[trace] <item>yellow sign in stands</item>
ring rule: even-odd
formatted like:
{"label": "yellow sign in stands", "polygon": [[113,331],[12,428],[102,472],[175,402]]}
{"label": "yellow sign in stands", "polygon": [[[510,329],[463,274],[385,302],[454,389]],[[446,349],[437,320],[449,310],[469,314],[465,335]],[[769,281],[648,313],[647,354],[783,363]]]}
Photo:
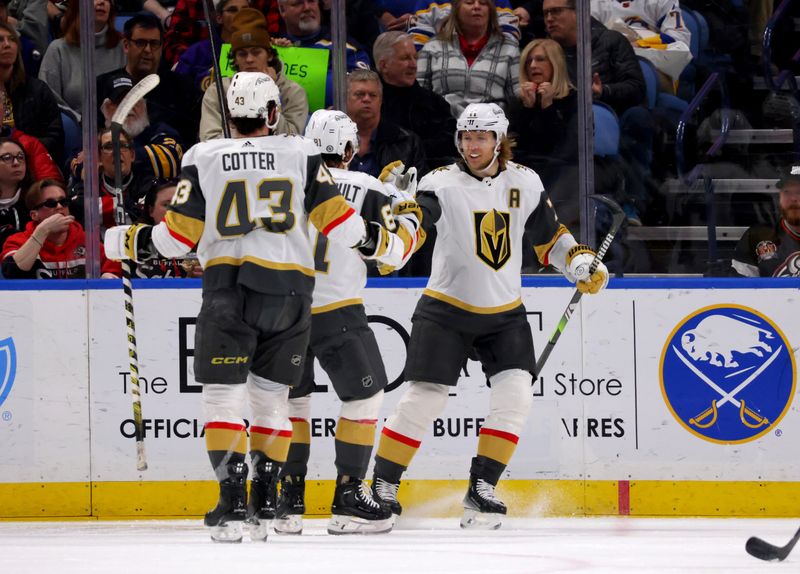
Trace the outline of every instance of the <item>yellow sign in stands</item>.
{"label": "yellow sign in stands", "polygon": [[[329,51],[325,49],[297,47],[282,47],[274,46],[283,64],[283,73],[290,79],[298,83],[306,92],[308,99],[310,112],[324,108],[325,104]],[[220,72],[222,77],[231,77],[235,74],[228,56],[230,49],[230,44],[222,44],[220,51]]]}

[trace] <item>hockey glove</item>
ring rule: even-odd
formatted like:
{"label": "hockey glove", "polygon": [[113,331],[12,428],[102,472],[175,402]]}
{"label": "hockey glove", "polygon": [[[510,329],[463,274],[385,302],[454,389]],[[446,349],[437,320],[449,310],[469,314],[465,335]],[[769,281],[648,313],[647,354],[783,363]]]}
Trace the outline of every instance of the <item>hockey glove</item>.
{"label": "hockey glove", "polygon": [[134,224],[111,227],[106,232],[104,238],[104,249],[108,258],[114,260],[130,259],[136,262],[146,261],[156,256],[150,240],[153,226],[142,224]]}
{"label": "hockey glove", "polygon": [[[375,222],[365,222],[367,229],[367,235],[362,243],[356,246],[364,259],[396,259],[397,252],[402,259],[403,248],[402,241],[394,234],[390,232],[383,226]],[[390,264],[395,263],[392,261],[386,261]]]}
{"label": "hockey glove", "polygon": [[397,160],[384,167],[379,177],[380,181],[393,186],[401,192],[408,198],[414,197],[416,193],[417,183],[417,171],[415,167],[411,167],[406,169],[402,161]]}
{"label": "hockey glove", "polygon": [[592,249],[585,245],[579,244],[571,248],[567,254],[565,274],[568,280],[576,283],[576,288],[583,293],[596,294],[606,286],[608,282],[608,271],[605,265],[601,261],[594,272],[590,274],[590,268],[596,254]]}

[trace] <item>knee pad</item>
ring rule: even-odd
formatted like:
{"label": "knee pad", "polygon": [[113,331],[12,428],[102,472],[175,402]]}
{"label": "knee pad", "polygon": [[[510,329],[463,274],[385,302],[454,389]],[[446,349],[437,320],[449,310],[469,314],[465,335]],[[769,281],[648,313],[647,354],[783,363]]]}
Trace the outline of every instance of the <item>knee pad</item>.
{"label": "knee pad", "polygon": [[243,415],[245,410],[247,389],[244,384],[204,384],[202,389],[203,407],[205,422],[217,421],[244,424]]}
{"label": "knee pad", "polygon": [[445,385],[414,381],[410,381],[408,390],[400,401],[394,413],[385,424],[392,430],[413,438],[421,440],[427,432],[432,421],[443,411],[449,397],[450,387]]}
{"label": "knee pad", "polygon": [[306,396],[294,398],[289,398],[289,417],[309,420],[311,413],[311,395],[306,395]]}
{"label": "knee pad", "polygon": [[355,421],[366,420],[376,420],[384,397],[384,391],[382,390],[369,398],[343,402],[340,411],[340,416],[346,419]]}
{"label": "knee pad", "polygon": [[292,429],[289,420],[289,401],[288,397],[290,389],[287,385],[268,380],[249,373],[247,387],[251,410],[253,417],[252,425],[280,430]]}
{"label": "knee pad", "polygon": [[484,426],[494,429],[509,432],[515,435],[520,435],[523,429],[533,402],[532,381],[532,376],[529,372],[519,369],[510,369],[499,373],[490,378],[491,388],[490,411]]}

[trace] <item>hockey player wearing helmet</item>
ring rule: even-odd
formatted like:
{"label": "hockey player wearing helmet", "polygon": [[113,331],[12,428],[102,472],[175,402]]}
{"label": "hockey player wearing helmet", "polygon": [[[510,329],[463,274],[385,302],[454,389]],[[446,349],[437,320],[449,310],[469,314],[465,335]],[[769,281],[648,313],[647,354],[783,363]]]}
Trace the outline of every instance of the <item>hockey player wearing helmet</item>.
{"label": "hockey player wearing helmet", "polygon": [[[304,489],[309,453],[311,394],[314,388],[314,356],[326,372],[342,404],[335,434],[335,462],[337,478],[328,531],[333,534],[389,532],[393,524],[391,511],[375,501],[368,486],[364,482],[374,441],[376,424],[388,381],[375,336],[369,327],[362,297],[367,275],[365,261],[352,250],[331,243],[314,228],[308,229],[314,247],[316,279],[312,305],[311,339],[301,385],[290,392],[290,416],[293,426],[292,442],[282,476],[276,531],[284,533],[301,533],[304,510]],[[391,248],[376,261],[384,269],[400,268],[416,249],[421,218],[417,204],[403,192],[365,173],[348,171],[347,166],[359,149],[356,124],[342,111],[317,110],[311,117],[305,134],[315,142],[340,191],[352,208],[368,221],[393,231]]]}
{"label": "hockey player wearing helmet", "polygon": [[[587,271],[595,253],[587,246],[578,244],[566,228],[560,223],[536,172],[509,160],[511,146],[507,136],[508,120],[496,104],[469,104],[457,121],[456,144],[464,160],[431,172],[420,181],[416,197],[423,214],[423,229],[437,228],[438,240],[434,249],[432,274],[415,311],[405,370],[408,388],[383,428],[375,460],[373,493],[398,515],[402,509],[396,497],[401,479],[434,419],[440,415],[469,355],[478,357],[492,389],[489,410],[480,433],[476,455],[472,461],[461,527],[498,528],[507,509],[495,493],[495,486],[511,458],[526,421],[532,400],[531,384],[535,365],[532,337],[521,297],[520,269],[523,249],[532,248],[542,265],[554,265],[583,292],[597,293],[607,284],[608,272],[602,263],[591,277]],[[523,234],[527,232],[533,244],[523,246]]]}
{"label": "hockey player wearing helmet", "polygon": [[[242,539],[242,523],[249,522],[251,539],[265,540],[275,514],[278,475],[287,455],[292,434],[288,404],[289,389],[300,383],[309,339],[314,278],[314,254],[307,238],[309,221],[333,244],[358,248],[366,258],[383,257],[391,241],[387,230],[368,224],[344,201],[313,143],[299,136],[271,135],[280,113],[280,99],[274,82],[265,73],[236,73],[226,94],[235,138],[198,143],[184,155],[180,182],[164,220],[157,225],[117,226],[105,234],[105,246],[110,258],[143,261],[153,257],[179,257],[194,249],[203,268],[203,303],[196,322],[194,376],[203,387],[206,449],[220,486],[219,504],[204,517],[214,541],[237,542]],[[250,403],[249,449],[253,474],[249,504],[246,491],[248,438],[244,420],[246,404]]]}

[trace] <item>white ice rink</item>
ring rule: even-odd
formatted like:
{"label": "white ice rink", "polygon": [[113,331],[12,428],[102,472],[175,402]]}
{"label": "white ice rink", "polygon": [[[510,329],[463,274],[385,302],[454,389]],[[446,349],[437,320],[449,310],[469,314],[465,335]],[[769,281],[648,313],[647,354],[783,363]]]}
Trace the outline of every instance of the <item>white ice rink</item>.
{"label": "white ice rink", "polygon": [[457,573],[463,574],[608,573],[673,573],[800,572],[800,548],[783,563],[764,563],[750,556],[744,551],[745,540],[755,534],[776,545],[786,544],[797,528],[799,520],[733,519],[554,518],[540,519],[509,519],[501,530],[490,532],[460,531],[457,519],[417,519],[399,522],[392,534],[372,536],[327,536],[324,520],[307,520],[303,536],[271,536],[266,543],[218,544],[212,543],[199,520],[101,522],[0,522],[0,571],[4,574],[263,574],[355,574],[359,573],[386,574]]}

